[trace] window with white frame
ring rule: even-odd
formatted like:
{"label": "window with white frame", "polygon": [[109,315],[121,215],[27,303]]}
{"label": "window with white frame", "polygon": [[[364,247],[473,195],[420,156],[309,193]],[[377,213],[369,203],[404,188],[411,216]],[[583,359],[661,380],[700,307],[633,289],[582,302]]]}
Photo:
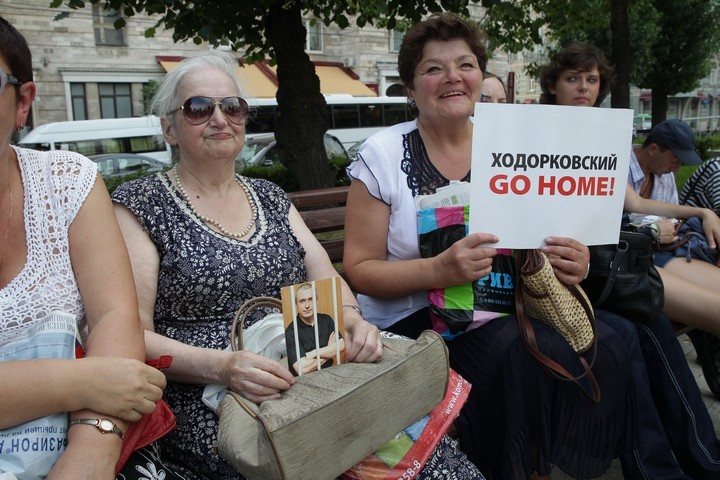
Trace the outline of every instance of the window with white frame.
{"label": "window with white frame", "polygon": [[126,28],[115,29],[114,25],[115,21],[122,18],[121,12],[115,10],[103,8],[97,4],[92,6],[95,41],[96,45],[121,46],[126,45]]}
{"label": "window with white frame", "polygon": [[321,52],[323,51],[321,22],[314,20],[307,19],[303,21],[306,29],[306,35],[305,50],[308,52]]}
{"label": "window with white frame", "polygon": [[404,31],[395,30],[391,30],[389,38],[389,50],[391,53],[395,53],[399,52],[405,33]]}
{"label": "window with white frame", "polygon": [[529,78],[528,81],[528,92],[535,92],[537,87],[537,84],[536,79],[533,78]]}

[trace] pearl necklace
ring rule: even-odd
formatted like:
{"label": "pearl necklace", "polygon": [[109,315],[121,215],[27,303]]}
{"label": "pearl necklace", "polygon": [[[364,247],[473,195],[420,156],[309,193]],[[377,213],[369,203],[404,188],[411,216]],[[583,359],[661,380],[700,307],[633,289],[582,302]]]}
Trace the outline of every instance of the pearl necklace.
{"label": "pearl necklace", "polygon": [[249,224],[242,232],[238,233],[230,232],[219,222],[211,218],[202,215],[198,213],[186,192],[181,182],[178,172],[178,167],[176,163],[173,169],[174,178],[177,185],[177,188],[186,201],[192,213],[206,223],[215,227],[225,236],[237,239],[241,239],[247,235],[256,224],[257,216],[257,207],[247,186],[240,179],[236,174],[235,178],[245,194],[251,208],[252,216]]}

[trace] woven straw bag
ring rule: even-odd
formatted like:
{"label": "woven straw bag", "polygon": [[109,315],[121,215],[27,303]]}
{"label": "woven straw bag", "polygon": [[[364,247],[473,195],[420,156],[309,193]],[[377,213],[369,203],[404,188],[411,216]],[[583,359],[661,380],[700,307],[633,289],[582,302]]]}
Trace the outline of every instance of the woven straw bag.
{"label": "woven straw bag", "polygon": [[[422,418],[443,400],[449,378],[449,363],[447,349],[441,337],[437,333],[427,330],[417,340],[384,338],[383,358],[375,363],[346,363],[297,377],[294,385],[277,400],[269,400],[258,405],[229,390],[219,406],[218,450],[221,456],[246,478],[268,480],[314,480],[333,479],[385,444],[404,428]],[[258,307],[280,308],[280,301],[267,297],[259,297],[244,304],[237,313],[232,327],[231,342],[233,350],[242,350],[242,326],[250,311]]]}
{"label": "woven straw bag", "polygon": [[[578,383],[583,392],[595,401],[599,401],[600,397],[599,387],[592,371],[597,351],[597,340],[594,314],[590,300],[579,286],[564,284],[557,278],[547,257],[542,251],[536,249],[517,252],[516,256],[519,274],[519,283],[516,293],[516,312],[522,336],[526,346],[530,352],[553,377]],[[533,327],[527,315],[549,325],[562,335],[576,352],[585,372],[578,376],[574,376],[556,362],[539,351]],[[586,376],[591,384],[593,391],[590,395],[577,381]],[[591,350],[591,359],[589,363],[582,354]]]}

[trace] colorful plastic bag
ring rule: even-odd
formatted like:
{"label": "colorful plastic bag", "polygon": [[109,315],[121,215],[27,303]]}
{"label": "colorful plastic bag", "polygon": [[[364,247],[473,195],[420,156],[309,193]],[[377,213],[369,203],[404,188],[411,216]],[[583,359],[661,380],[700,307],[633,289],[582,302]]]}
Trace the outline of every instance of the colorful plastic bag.
{"label": "colorful plastic bag", "polygon": [[[433,329],[449,340],[463,333],[469,328],[475,328],[499,316],[514,313],[514,282],[515,266],[511,250],[499,249],[493,261],[492,273],[474,282],[428,291]],[[450,206],[418,210],[418,221],[419,246],[421,258],[429,258],[439,254],[467,235],[469,220],[469,206]]]}
{"label": "colorful plastic bag", "polygon": [[341,475],[339,480],[411,480],[419,473],[442,438],[446,433],[467,400],[471,388],[471,384],[451,369],[446,394],[442,402],[426,416],[411,425],[402,431],[393,439]]}

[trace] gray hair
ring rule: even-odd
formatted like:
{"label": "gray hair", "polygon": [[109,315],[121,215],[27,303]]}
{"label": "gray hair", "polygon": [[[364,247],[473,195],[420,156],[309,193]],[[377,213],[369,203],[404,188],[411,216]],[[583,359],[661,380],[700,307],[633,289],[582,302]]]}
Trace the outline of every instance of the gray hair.
{"label": "gray hair", "polygon": [[[243,90],[237,75],[238,61],[235,57],[226,52],[217,50],[210,50],[189,57],[181,61],[174,69],[167,73],[159,83],[150,107],[150,112],[159,117],[163,117],[172,125],[175,121],[166,113],[178,107],[185,99],[177,99],[180,85],[188,74],[201,69],[216,68],[222,71],[232,79],[236,87],[238,96],[243,97]],[[171,146],[171,155],[174,162],[178,159],[177,146]]]}

